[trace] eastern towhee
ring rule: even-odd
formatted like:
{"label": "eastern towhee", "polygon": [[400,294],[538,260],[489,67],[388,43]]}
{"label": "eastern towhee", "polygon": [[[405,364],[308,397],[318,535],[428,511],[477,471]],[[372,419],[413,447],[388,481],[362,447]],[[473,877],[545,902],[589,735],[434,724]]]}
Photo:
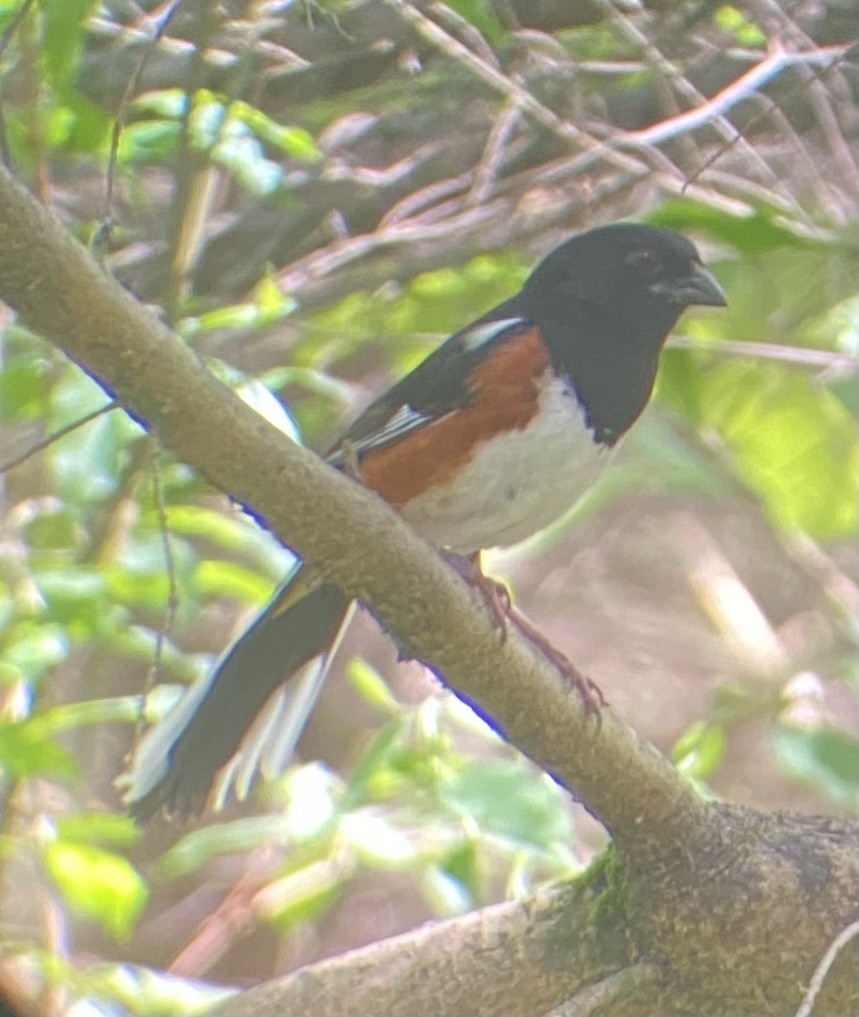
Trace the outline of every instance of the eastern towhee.
{"label": "eastern towhee", "polygon": [[[651,395],[662,345],[684,309],[691,305],[725,305],[725,295],[688,240],[667,229],[620,223],[578,234],[550,253],[533,271],[519,293],[449,338],[416,369],[373,402],[327,457],[330,463],[354,475],[396,508],[415,530],[438,547],[467,557],[487,547],[514,545],[542,529],[571,507],[602,473],[620,439],[640,415]],[[340,588],[314,578],[312,567],[299,564],[258,616],[226,652],[209,678],[192,687],[172,712],[141,740],[129,779],[126,798],[135,817],[144,820],[161,808],[180,817],[199,809],[209,795],[219,770],[235,755],[247,731],[272,694],[308,662],[325,654],[337,637],[350,606]],[[282,709],[257,720],[261,740],[276,738],[285,722]],[[256,763],[261,750],[248,748]],[[286,740],[294,746],[297,730]]]}

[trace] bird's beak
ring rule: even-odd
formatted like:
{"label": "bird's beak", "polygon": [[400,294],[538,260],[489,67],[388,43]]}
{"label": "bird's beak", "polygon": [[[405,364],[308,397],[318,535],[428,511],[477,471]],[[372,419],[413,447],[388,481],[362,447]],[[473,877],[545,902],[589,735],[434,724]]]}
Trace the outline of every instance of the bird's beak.
{"label": "bird's beak", "polygon": [[713,275],[702,265],[696,264],[688,276],[673,280],[669,283],[656,283],[651,288],[653,292],[683,306],[697,305],[712,306],[727,306],[727,299],[723,290]]}

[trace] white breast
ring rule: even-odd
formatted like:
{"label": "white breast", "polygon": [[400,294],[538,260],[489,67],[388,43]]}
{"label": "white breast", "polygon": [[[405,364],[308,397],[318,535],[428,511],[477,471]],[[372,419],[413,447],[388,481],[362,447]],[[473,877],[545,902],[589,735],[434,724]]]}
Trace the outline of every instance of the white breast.
{"label": "white breast", "polygon": [[437,488],[412,500],[403,510],[404,517],[428,540],[467,555],[483,548],[514,545],[542,529],[562,515],[593,484],[610,460],[612,449],[594,441],[593,433],[586,425],[583,411],[573,392],[554,374],[543,394],[539,413],[525,430],[511,430],[483,447],[449,485]]}

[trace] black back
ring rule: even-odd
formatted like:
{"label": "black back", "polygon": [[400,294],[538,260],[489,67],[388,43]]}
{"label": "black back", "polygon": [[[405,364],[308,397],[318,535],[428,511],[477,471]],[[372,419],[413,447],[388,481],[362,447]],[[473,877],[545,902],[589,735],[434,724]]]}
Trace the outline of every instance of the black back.
{"label": "black back", "polygon": [[469,403],[473,396],[467,380],[473,367],[496,346],[521,333],[522,324],[501,331],[485,343],[469,343],[476,327],[512,318],[540,329],[556,374],[569,380],[597,441],[613,445],[642,412],[652,391],[661,348],[684,308],[694,302],[717,302],[684,297],[672,284],[689,278],[701,266],[697,251],[689,241],[673,231],[641,225],[620,223],[579,234],[554,250],[535,268],[520,292],[448,339],[419,366],[374,402],[350,428],[345,441],[358,443],[374,435],[406,405],[431,421]]}

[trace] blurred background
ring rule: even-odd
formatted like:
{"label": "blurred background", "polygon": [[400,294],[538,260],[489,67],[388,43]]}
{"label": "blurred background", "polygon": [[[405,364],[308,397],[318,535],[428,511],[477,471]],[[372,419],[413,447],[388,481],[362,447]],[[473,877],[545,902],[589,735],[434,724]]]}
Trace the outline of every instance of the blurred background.
{"label": "blurred background", "polygon": [[[576,230],[627,217],[677,228],[694,239],[730,297],[728,310],[686,313],[662,361],[656,396],[604,481],[560,523],[530,543],[485,561],[537,626],[602,688],[610,705],[671,758],[704,795],[769,809],[855,814],[857,785],[856,137],[857,133],[856,12],[847,0],[754,2],[559,0],[112,2],[0,2],[0,150],[6,163],[133,293],[165,319],[222,379],[271,420],[321,452],[365,405],[448,335],[515,291],[539,257]],[[34,1013],[194,1013],[227,986],[246,985],[441,917],[521,894],[586,867],[607,840],[590,815],[446,693],[418,663],[403,663],[367,614],[355,620],[288,772],[184,828],[159,821],[141,832],[125,816],[115,782],[144,723],[165,710],[183,684],[202,677],[289,567],[290,557],[260,526],[149,438],[90,378],[3,309],[0,355],[0,981]]]}

